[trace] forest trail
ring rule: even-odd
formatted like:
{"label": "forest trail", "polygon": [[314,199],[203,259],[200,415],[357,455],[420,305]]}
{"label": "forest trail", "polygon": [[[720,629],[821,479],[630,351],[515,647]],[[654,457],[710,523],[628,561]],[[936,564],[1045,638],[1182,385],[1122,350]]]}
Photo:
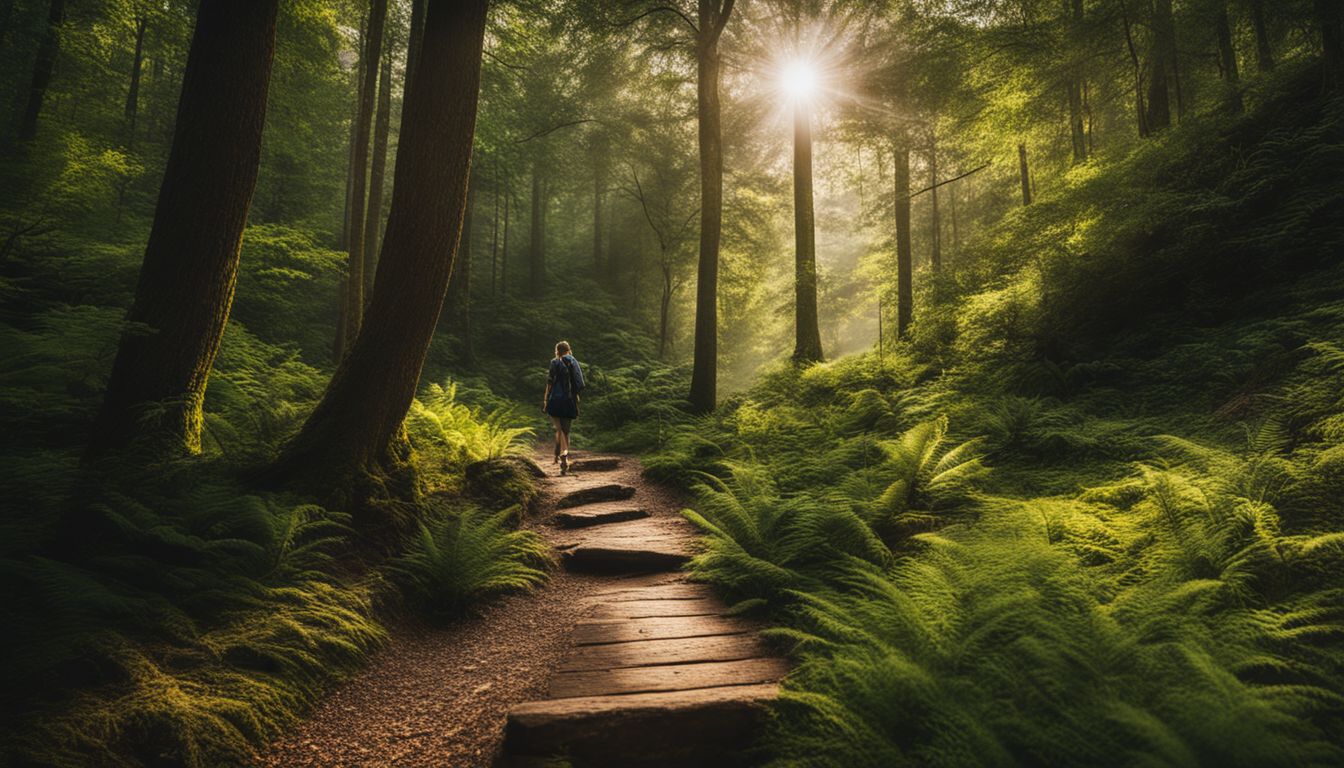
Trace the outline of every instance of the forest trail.
{"label": "forest trail", "polygon": [[673,490],[645,480],[634,457],[577,454],[572,474],[560,478],[548,452],[534,457],[545,470],[536,512],[527,525],[543,534],[557,551],[562,567],[542,589],[497,600],[476,617],[439,629],[411,621],[392,629],[390,642],[359,675],[333,691],[304,722],[257,758],[262,766],[540,766],[551,756],[568,755],[584,766],[656,766],[737,764],[732,751],[747,743],[787,666],[761,643],[754,622],[724,615],[727,607],[706,586],[689,582],[680,569],[692,554],[696,532],[679,514],[683,501]]}

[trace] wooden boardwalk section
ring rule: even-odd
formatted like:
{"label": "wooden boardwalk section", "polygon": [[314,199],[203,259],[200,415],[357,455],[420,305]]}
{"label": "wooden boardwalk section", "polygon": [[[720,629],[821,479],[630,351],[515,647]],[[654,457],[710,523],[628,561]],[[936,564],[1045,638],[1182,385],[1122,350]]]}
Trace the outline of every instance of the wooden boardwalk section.
{"label": "wooden boardwalk section", "polygon": [[643,480],[637,462],[626,457],[596,456],[577,460],[573,475],[561,478],[553,469],[542,482],[547,504],[556,510],[547,533],[567,569],[602,574],[610,581],[574,609],[582,615],[574,628],[572,648],[550,681],[547,697],[517,705],[508,713],[502,765],[541,765],[550,757],[565,757],[577,766],[690,766],[743,765],[739,749],[748,745],[762,723],[766,703],[775,696],[788,665],[760,640],[758,623],[726,615],[726,607],[707,586],[689,582],[680,570],[694,552],[695,531],[680,515],[677,497]]}

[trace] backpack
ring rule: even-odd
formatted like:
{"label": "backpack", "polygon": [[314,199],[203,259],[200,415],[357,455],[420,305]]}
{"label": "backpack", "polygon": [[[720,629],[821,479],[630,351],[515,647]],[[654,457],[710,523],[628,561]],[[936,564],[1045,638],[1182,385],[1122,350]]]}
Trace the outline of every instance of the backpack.
{"label": "backpack", "polygon": [[585,388],[585,383],[580,372],[577,376],[574,368],[574,364],[571,363],[568,355],[561,357],[561,361],[565,365],[569,378],[569,391],[571,395],[576,397]]}

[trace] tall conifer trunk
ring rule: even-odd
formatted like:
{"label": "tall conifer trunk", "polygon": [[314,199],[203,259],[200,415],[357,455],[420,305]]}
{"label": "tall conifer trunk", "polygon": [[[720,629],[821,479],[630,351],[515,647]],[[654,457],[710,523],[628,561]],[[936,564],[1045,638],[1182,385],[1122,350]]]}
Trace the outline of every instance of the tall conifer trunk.
{"label": "tall conifer trunk", "polygon": [[127,148],[133,147],[136,130],[144,47],[144,40],[147,28],[147,18],[143,15],[136,18],[136,33],[134,50],[127,97],[124,109],[124,113],[127,123]]}
{"label": "tall conifer trunk", "polygon": [[[337,369],[318,406],[283,453],[273,472],[297,485],[317,490],[334,499],[345,498],[365,473],[382,474],[405,458],[402,424],[412,400],[445,297],[463,223],[479,87],[486,9],[486,0],[428,0],[419,58],[407,99],[396,162],[390,211],[378,275],[361,334]],[[383,526],[387,520],[361,520],[364,525]]]}
{"label": "tall conifer trunk", "polygon": [[801,103],[794,105],[794,215],[796,256],[795,261],[795,348],[792,358],[797,362],[816,362],[823,359],[819,330],[817,280],[813,196],[811,116],[807,105]]}
{"label": "tall conifer trunk", "polygon": [[541,296],[545,290],[545,212],[546,208],[545,189],[541,158],[537,157],[533,160],[530,235],[528,254],[529,270],[529,288],[533,296]]}
{"label": "tall conifer trunk", "polygon": [[[1149,131],[1156,131],[1170,126],[1172,121],[1171,106],[1171,93],[1173,86],[1179,95],[1180,88],[1176,63],[1176,47],[1172,0],[1154,0],[1152,43],[1149,56],[1150,64],[1150,75],[1147,105],[1146,126]],[[1178,112],[1181,105],[1178,94]]]}
{"label": "tall conifer trunk", "polygon": [[135,296],[119,346],[103,405],[95,423],[88,456],[95,457],[131,446],[142,447],[149,453],[196,452],[200,449],[203,399],[207,380],[227,322],[234,291],[241,239],[257,177],[275,35],[278,0],[202,0],[184,77],[175,130]]}
{"label": "tall conifer trunk", "polygon": [[377,113],[375,124],[363,253],[364,261],[364,281],[363,292],[366,304],[372,292],[376,267],[383,206],[383,191],[385,184],[387,158],[390,133],[392,53],[390,49],[383,54],[377,102]]}
{"label": "tall conifer trunk", "polygon": [[1239,83],[1239,75],[1229,16],[1225,0],[1219,0],[1215,13],[1214,22],[1218,47],[1220,72],[1224,81],[1228,86],[1228,105],[1235,114],[1243,111],[1243,105]]}
{"label": "tall conifer trunk", "polygon": [[722,219],[722,184],[723,170],[721,124],[721,107],[719,98],[720,60],[718,45],[722,32],[732,13],[735,0],[726,0],[721,7],[719,0],[699,0],[696,48],[697,64],[697,108],[701,195],[699,255],[697,279],[693,366],[689,400],[693,411],[706,412],[715,408],[717,396],[717,288]]}
{"label": "tall conifer trunk", "polygon": [[894,146],[894,164],[893,168],[895,225],[897,260],[898,299],[897,315],[898,337],[906,339],[913,316],[913,293],[912,286],[913,260],[911,230],[910,173],[910,152],[907,137],[903,134],[896,139]]}

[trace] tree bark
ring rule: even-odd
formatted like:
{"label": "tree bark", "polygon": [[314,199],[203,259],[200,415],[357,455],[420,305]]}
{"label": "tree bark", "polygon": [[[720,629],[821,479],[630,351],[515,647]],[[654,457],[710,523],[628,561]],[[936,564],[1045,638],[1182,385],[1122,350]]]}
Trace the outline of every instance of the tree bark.
{"label": "tree bark", "polygon": [[691,411],[703,413],[715,409],[717,398],[717,285],[722,223],[722,184],[723,170],[721,124],[721,106],[719,97],[720,61],[718,42],[733,9],[733,0],[727,0],[721,7],[718,0],[698,0],[697,65],[697,113],[701,192],[699,258],[697,272],[696,305],[692,377],[689,398]]}
{"label": "tree bark", "polygon": [[938,193],[939,192],[936,139],[931,135],[929,155],[929,164],[931,192],[931,268],[936,272],[940,271],[942,258],[941,245],[941,222]]}
{"label": "tree bark", "polygon": [[1069,15],[1067,23],[1069,30],[1068,37],[1069,61],[1068,65],[1069,76],[1066,83],[1069,112],[1070,129],[1074,164],[1086,162],[1088,151],[1084,127],[1082,90],[1084,77],[1080,63],[1081,27],[1084,17],[1083,0],[1067,0],[1066,11]]}
{"label": "tree bark", "polygon": [[1019,165],[1023,205],[1028,207],[1032,202],[1032,188],[1030,180],[1027,151],[1025,143],[1018,143],[1018,149]]}
{"label": "tree bark", "polygon": [[403,83],[403,106],[410,91],[411,83],[416,65],[418,61],[421,42],[423,36],[425,9],[426,0],[411,0],[411,15],[408,38],[405,72]]}
{"label": "tree bark", "polygon": [[1146,121],[1149,132],[1160,130],[1171,125],[1171,100],[1170,93],[1172,85],[1179,91],[1179,82],[1176,75],[1176,56],[1174,22],[1172,11],[1172,0],[1154,0],[1153,31],[1153,44],[1150,51],[1150,75]]}
{"label": "tree bark", "polygon": [[200,451],[203,399],[208,376],[227,322],[234,290],[241,240],[257,176],[275,36],[278,0],[202,0],[184,77],[174,135],[133,304],[129,311],[101,410],[94,426],[88,457],[96,457],[133,446],[154,454]]}
{"label": "tree bark", "polygon": [[1264,11],[1264,0],[1250,0],[1249,11],[1256,42],[1257,60],[1258,71],[1265,72],[1271,71],[1275,64]]}
{"label": "tree bark", "polygon": [[387,5],[387,0],[371,0],[368,33],[362,58],[362,87],[353,163],[351,222],[345,299],[344,336],[346,352],[357,338],[361,327],[364,308],[365,266],[365,210],[367,186],[366,174],[369,163],[369,147]]}
{"label": "tree bark", "polygon": [[1216,10],[1214,21],[1218,46],[1220,71],[1224,81],[1228,86],[1228,105],[1234,113],[1242,113],[1243,105],[1239,84],[1239,76],[1229,16],[1225,0],[1219,0]]}
{"label": "tree bark", "polygon": [[499,291],[502,296],[508,296],[508,286],[507,282],[509,258],[509,231],[512,191],[511,184],[506,173],[504,205],[504,218],[501,248],[500,271],[500,284]]}
{"label": "tree bark", "polygon": [[658,355],[659,359],[665,359],[669,328],[669,316],[672,291],[672,276],[667,254],[663,252],[662,257],[661,271],[662,275],[662,291],[660,305],[660,318]]}
{"label": "tree bark", "polygon": [[476,192],[476,181],[473,173],[468,182],[468,189],[461,233],[447,294],[447,319],[451,329],[460,339],[459,351],[463,362],[469,364],[473,361],[473,350],[470,338],[471,315],[470,303],[472,254],[472,223]]}
{"label": "tree bark", "polygon": [[129,149],[133,144],[135,136],[143,61],[144,39],[147,28],[147,17],[139,16],[136,20],[136,36],[128,92],[124,112],[127,122],[127,145]]}
{"label": "tree bark", "polygon": [[18,132],[18,140],[25,143],[36,138],[37,122],[59,51],[60,29],[64,22],[66,0],[51,0],[48,10],[48,17],[45,31],[36,53],[27,102],[21,117]]}
{"label": "tree bark", "polygon": [[604,151],[600,146],[594,156],[593,179],[593,230],[592,237],[593,263],[595,274],[601,281],[603,262],[602,239],[603,224],[602,217],[603,212],[602,208],[605,179]]}
{"label": "tree bark", "polygon": [[390,48],[382,58],[381,72],[378,93],[369,188],[364,244],[363,293],[366,303],[372,293],[378,255],[379,237],[382,220],[383,201],[390,130],[392,54]]}
{"label": "tree bark", "polygon": [[333,499],[346,498],[363,473],[380,474],[395,467],[405,457],[399,435],[414,394],[444,299],[463,222],[477,108],[487,0],[429,0],[419,59],[405,109],[384,249],[363,330],[338,368],[317,407],[276,464],[275,473],[295,485],[318,489]]}
{"label": "tree bark", "polygon": [[819,330],[813,198],[811,121],[808,106],[800,103],[794,106],[794,213],[796,258],[795,263],[795,322],[796,340],[793,360],[802,363],[817,362],[823,359]]}
{"label": "tree bark", "polygon": [[497,294],[497,282],[499,261],[498,257],[499,251],[500,219],[500,183],[498,167],[498,161],[492,162],[493,188],[492,200],[493,208],[492,214],[491,257],[491,269],[490,296],[493,301]]}
{"label": "tree bark", "polygon": [[542,162],[539,157],[534,159],[532,171],[532,187],[529,256],[529,287],[532,296],[541,296],[545,290],[545,186],[543,178]]}
{"label": "tree bark", "polygon": [[1141,138],[1147,137],[1149,133],[1147,122],[1145,103],[1143,93],[1143,84],[1142,69],[1136,46],[1133,38],[1132,25],[1128,10],[1127,3],[1121,0],[1122,19],[1127,47],[1131,60],[1134,83],[1136,118],[1136,127]]}
{"label": "tree bark", "polygon": [[894,145],[894,202],[896,239],[898,292],[897,322],[898,338],[907,338],[913,315],[913,294],[912,285],[913,263],[911,228],[910,169],[910,152],[906,136],[899,136]]}

